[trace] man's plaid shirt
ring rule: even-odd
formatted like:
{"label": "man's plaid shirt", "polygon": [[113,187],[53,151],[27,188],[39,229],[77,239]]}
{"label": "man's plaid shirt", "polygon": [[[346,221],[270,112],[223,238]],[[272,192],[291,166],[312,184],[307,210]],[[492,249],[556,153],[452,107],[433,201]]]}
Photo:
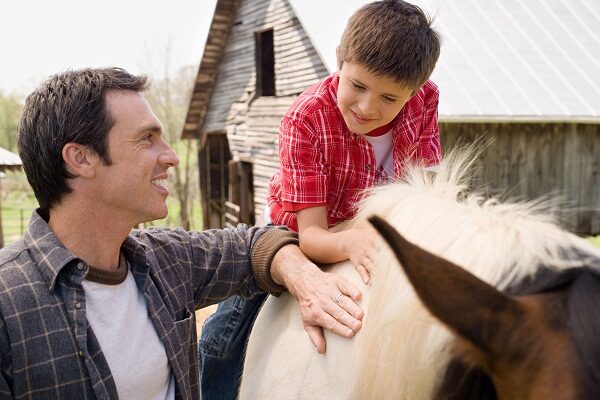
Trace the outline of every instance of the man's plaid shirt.
{"label": "man's plaid shirt", "polygon": [[[267,200],[270,211],[270,221],[277,225],[285,225],[294,231],[298,230],[295,212],[307,207],[326,205],[328,225],[332,226],[354,216],[358,204],[365,191],[376,183],[377,173],[375,155],[372,147],[366,140],[348,130],[337,104],[338,73],[334,73],[305,91],[295,101],[282,119],[279,134],[279,155],[281,170],[272,177],[269,183]],[[419,163],[429,166],[438,164],[442,160],[437,119],[438,114],[439,92],[437,87],[432,81],[428,81],[407,102],[392,123],[392,136],[395,177],[401,177],[406,162]]]}
{"label": "man's plaid shirt", "polygon": [[[46,221],[35,211],[22,240],[0,251],[0,398],[31,399],[117,399],[118,395],[110,370],[94,333],[86,320],[85,294],[82,285],[89,267],[85,262],[66,250],[50,229]],[[135,229],[120,248],[127,259],[139,290],[143,292],[151,319],[163,344],[175,378],[177,399],[199,399],[197,354],[194,309],[219,301],[235,293],[248,297],[266,291],[276,292],[282,289],[271,280],[269,269],[271,258],[284,244],[296,242],[289,232],[273,229],[240,227],[236,229],[208,231],[197,233],[162,228],[140,231]]]}

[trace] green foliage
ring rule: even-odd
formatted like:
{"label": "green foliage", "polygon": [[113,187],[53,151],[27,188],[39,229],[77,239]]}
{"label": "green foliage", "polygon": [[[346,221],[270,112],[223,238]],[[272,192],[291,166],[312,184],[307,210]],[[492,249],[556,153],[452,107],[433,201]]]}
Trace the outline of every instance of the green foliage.
{"label": "green foliage", "polygon": [[18,121],[23,105],[21,102],[14,97],[10,96],[5,96],[0,93],[0,146],[11,151],[16,152],[16,137]]}
{"label": "green foliage", "polygon": [[[168,216],[163,219],[154,221],[144,224],[145,227],[154,226],[175,228],[181,226],[179,215],[180,215],[180,203],[178,199],[171,195],[167,198]],[[191,208],[190,215],[190,226],[186,229],[191,230],[200,231],[203,229],[202,222],[202,212],[199,201],[196,201]]]}
{"label": "green foliage", "polygon": [[587,239],[595,246],[600,248],[600,235],[596,236],[590,237]]}

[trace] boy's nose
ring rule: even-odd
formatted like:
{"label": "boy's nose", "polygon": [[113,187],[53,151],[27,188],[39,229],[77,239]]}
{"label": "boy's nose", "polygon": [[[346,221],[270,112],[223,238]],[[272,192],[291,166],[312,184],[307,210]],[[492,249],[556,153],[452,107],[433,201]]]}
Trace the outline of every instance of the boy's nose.
{"label": "boy's nose", "polygon": [[374,103],[370,96],[366,96],[362,97],[358,104],[358,107],[360,112],[364,117],[368,117],[370,116],[374,113],[375,107]]}

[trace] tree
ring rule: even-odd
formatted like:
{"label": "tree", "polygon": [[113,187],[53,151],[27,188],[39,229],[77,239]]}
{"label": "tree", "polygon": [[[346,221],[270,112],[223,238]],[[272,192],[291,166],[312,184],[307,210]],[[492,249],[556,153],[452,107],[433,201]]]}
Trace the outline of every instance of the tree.
{"label": "tree", "polygon": [[13,152],[16,152],[16,138],[18,121],[23,105],[16,97],[3,95],[0,91],[0,147],[2,147]]}
{"label": "tree", "polygon": [[172,186],[179,204],[179,225],[188,231],[191,227],[193,201],[198,190],[197,176],[196,141],[192,140],[182,140],[180,137],[185,119],[196,71],[194,66],[184,66],[172,73],[166,61],[165,66],[164,77],[153,82],[146,97],[163,125],[165,139],[170,143],[180,157],[180,165],[174,168]]}

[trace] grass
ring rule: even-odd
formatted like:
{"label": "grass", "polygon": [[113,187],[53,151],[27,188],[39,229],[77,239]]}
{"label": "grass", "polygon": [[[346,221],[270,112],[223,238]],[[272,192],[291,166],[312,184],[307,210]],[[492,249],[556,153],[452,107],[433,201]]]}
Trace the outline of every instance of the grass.
{"label": "grass", "polygon": [[4,239],[4,244],[7,245],[17,240],[22,237],[23,233],[26,229],[32,212],[38,206],[37,201],[31,191],[8,191],[3,188],[2,197],[2,206],[1,210],[2,218],[2,224]]}
{"label": "grass", "polygon": [[600,235],[596,235],[598,236],[589,237],[588,240],[594,245],[600,248]]}

